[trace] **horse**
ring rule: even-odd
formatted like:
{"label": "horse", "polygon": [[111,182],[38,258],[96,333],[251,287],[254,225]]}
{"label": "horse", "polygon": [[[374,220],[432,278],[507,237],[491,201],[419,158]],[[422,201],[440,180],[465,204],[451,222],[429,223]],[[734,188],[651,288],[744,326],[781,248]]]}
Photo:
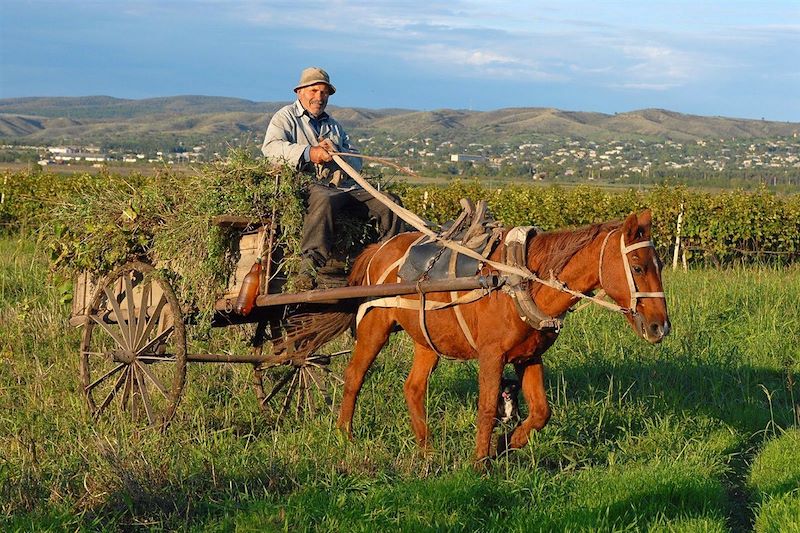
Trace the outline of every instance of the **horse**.
{"label": "horse", "polygon": [[[354,410],[366,373],[393,332],[401,327],[414,341],[413,364],[403,387],[413,432],[420,449],[429,450],[430,433],[426,421],[424,398],[429,378],[442,356],[459,360],[477,360],[479,394],[474,458],[478,464],[489,457],[500,385],[505,365],[513,364],[529,413],[512,431],[505,444],[498,443],[497,452],[520,448],[527,444],[531,430],[543,429],[552,415],[545,392],[543,355],[558,338],[559,328],[536,329],[523,319],[511,295],[495,289],[477,300],[453,307],[427,311],[423,322],[419,309],[392,307],[374,307],[367,310],[356,327],[353,354],[344,373],[344,387],[337,427],[351,440]],[[548,274],[572,291],[559,290],[559,284],[529,283],[526,289],[539,309],[549,317],[562,317],[585,294],[601,289],[614,301],[635,333],[649,343],[659,343],[671,330],[661,278],[661,264],[651,240],[651,212],[631,213],[625,220],[599,223],[576,229],[540,233],[529,239],[525,253],[526,266],[531,272]],[[410,246],[421,236],[418,232],[407,232],[368,247],[355,259],[347,284],[355,286],[395,281],[399,264]],[[448,293],[432,293],[425,296],[426,300],[448,302],[455,296]],[[488,259],[501,262],[502,246],[497,246]],[[464,324],[472,339],[468,339],[458,320]]]}

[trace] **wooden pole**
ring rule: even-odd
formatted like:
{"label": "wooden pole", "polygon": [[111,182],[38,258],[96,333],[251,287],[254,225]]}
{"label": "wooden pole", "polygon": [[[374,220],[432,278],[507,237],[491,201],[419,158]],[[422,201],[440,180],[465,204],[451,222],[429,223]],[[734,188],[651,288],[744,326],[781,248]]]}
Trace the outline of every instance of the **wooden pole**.
{"label": "wooden pole", "polygon": [[[498,287],[505,279],[498,276],[486,276],[463,277],[451,279],[423,281],[418,283],[411,282],[405,283],[392,283],[376,285],[338,287],[329,289],[319,289],[296,293],[270,294],[258,296],[255,303],[255,307],[263,307],[303,303],[333,303],[343,300],[359,298],[380,297],[409,294],[473,290],[477,288],[492,289]],[[232,311],[232,301],[224,299],[216,302],[215,311]]]}
{"label": "wooden pole", "polygon": [[[414,213],[398,205],[375,188],[341,157],[337,154],[333,154],[334,161],[361,186],[373,196],[401,218],[423,234],[449,248],[461,254],[479,261],[501,272],[518,275],[524,279],[535,279],[533,273],[525,269],[492,261],[480,255],[479,253],[457,243],[444,239],[438,234],[430,229],[424,221]],[[543,283],[547,285],[546,280],[536,280]]]}
{"label": "wooden pole", "polygon": [[675,244],[673,256],[673,264],[672,266],[673,270],[676,270],[678,266],[679,253],[681,237],[682,221],[684,214],[684,205],[685,204],[681,203],[680,210],[677,220],[677,226],[676,231]]}

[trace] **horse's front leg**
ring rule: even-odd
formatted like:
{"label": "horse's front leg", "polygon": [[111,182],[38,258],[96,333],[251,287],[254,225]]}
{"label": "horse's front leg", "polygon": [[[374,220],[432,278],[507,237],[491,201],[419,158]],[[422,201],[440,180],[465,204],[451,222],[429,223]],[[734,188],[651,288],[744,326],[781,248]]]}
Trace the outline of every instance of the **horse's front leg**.
{"label": "horse's front leg", "polygon": [[429,440],[429,434],[424,403],[424,399],[428,384],[429,376],[438,363],[439,359],[438,355],[428,347],[420,344],[416,344],[412,367],[404,386],[404,394],[409,411],[412,429],[414,432],[419,446],[424,450],[428,448]]}
{"label": "horse's front leg", "polygon": [[541,356],[537,356],[527,363],[515,365],[515,369],[521,381],[521,387],[529,412],[527,418],[516,427],[509,440],[501,436],[497,446],[504,446],[507,441],[510,449],[519,449],[528,443],[531,430],[541,430],[550,419],[551,411],[546,395],[544,383],[544,369]]}
{"label": "horse's front leg", "polygon": [[350,438],[352,437],[352,423],[357,397],[363,384],[366,373],[382,348],[388,340],[393,325],[392,321],[383,316],[386,313],[376,309],[365,315],[357,330],[355,346],[352,357],[344,373],[344,389],[337,427]]}
{"label": "horse's front leg", "polygon": [[504,363],[502,354],[481,354],[478,359],[479,365],[479,371],[478,375],[479,389],[475,459],[478,464],[489,456],[492,432],[494,427],[497,403]]}

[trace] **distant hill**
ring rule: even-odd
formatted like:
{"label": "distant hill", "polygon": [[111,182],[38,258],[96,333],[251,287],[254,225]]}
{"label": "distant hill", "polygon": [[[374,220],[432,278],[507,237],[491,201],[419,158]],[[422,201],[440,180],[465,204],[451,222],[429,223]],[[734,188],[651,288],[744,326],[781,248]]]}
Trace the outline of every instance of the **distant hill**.
{"label": "distant hill", "polygon": [[[677,141],[716,138],[762,138],[788,136],[800,132],[800,123],[782,122],[688,115],[659,109],[646,109],[611,115],[600,113],[563,111],[551,108],[510,108],[484,112],[460,110],[419,111],[396,109],[362,109],[330,106],[329,111],[355,134],[367,136],[381,131],[403,139],[414,136],[492,142],[515,141],[527,136],[568,137],[601,140],[628,138],[669,139]],[[39,97],[0,99],[0,139],[40,142],[57,139],[68,139],[73,142],[122,137],[170,136],[191,138],[216,137],[232,137],[245,133],[261,136],[270,116],[286,102],[256,102],[236,98],[197,96],[180,96],[134,100],[100,96],[83,97]]]}

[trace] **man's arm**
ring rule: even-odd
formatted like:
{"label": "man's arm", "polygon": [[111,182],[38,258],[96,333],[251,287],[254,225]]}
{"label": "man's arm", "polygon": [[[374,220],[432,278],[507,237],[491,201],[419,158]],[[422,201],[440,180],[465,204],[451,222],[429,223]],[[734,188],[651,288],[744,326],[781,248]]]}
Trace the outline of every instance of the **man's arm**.
{"label": "man's arm", "polygon": [[[339,151],[343,153],[349,153],[358,154],[359,152],[350,142],[349,135],[344,130],[338,122],[336,124],[337,135],[339,139]],[[360,172],[364,161],[360,158],[354,157],[345,157],[346,162],[356,170]]]}
{"label": "man's arm", "polygon": [[273,116],[267,128],[263,144],[261,149],[264,157],[277,161],[284,161],[298,169],[306,162],[303,158],[304,153],[309,145],[305,144],[298,144],[296,137],[296,125],[293,124],[289,115],[282,109]]}
{"label": "man's arm", "polygon": [[292,119],[291,113],[282,110],[274,115],[268,126],[262,146],[262,152],[265,157],[278,161],[285,161],[299,170],[307,163],[323,163],[333,160],[328,150],[318,146],[313,146],[297,140],[297,129],[301,126]]}

